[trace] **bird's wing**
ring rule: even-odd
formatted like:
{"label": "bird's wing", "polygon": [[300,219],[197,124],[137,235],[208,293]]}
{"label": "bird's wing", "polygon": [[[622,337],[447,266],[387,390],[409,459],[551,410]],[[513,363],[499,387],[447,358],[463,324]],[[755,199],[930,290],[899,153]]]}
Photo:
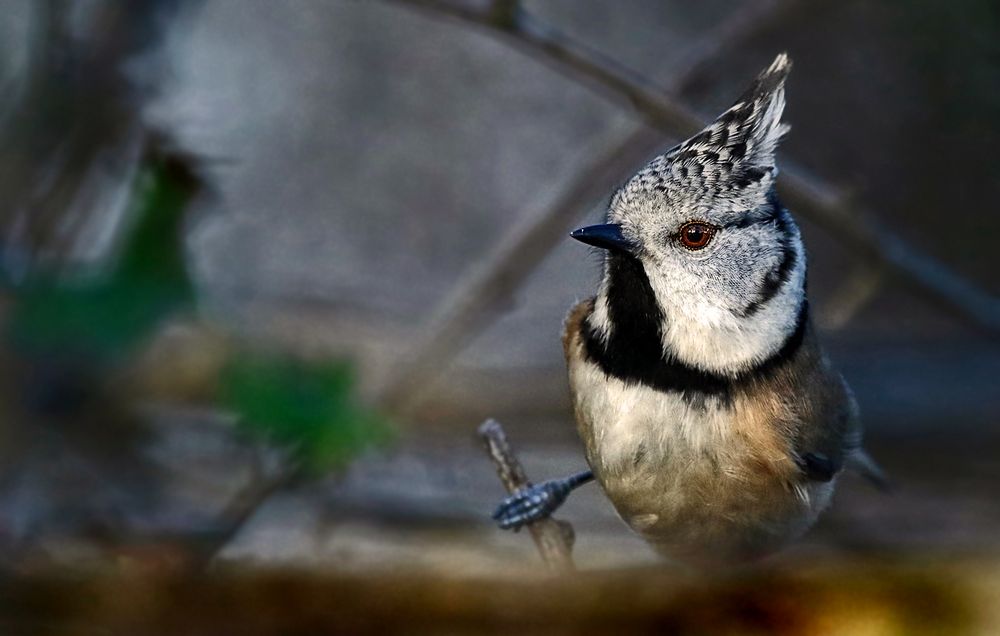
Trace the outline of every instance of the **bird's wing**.
{"label": "bird's wing", "polygon": [[805,476],[813,481],[828,481],[844,469],[849,469],[859,474],[881,491],[890,491],[890,483],[884,472],[862,446],[863,428],[857,404],[849,388],[840,376],[831,370],[825,369],[827,376],[823,382],[813,384],[825,388],[814,396],[816,409],[814,416],[818,426],[810,426],[801,431],[795,445],[796,461]]}

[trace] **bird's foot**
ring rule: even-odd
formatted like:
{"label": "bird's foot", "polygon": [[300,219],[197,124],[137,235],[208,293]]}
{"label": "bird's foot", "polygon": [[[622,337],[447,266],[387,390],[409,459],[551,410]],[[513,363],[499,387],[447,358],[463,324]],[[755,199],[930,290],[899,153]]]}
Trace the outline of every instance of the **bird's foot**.
{"label": "bird's foot", "polygon": [[523,526],[550,516],[561,506],[574,486],[569,479],[555,479],[536,485],[530,485],[508,497],[500,504],[492,516],[500,528],[518,530]]}

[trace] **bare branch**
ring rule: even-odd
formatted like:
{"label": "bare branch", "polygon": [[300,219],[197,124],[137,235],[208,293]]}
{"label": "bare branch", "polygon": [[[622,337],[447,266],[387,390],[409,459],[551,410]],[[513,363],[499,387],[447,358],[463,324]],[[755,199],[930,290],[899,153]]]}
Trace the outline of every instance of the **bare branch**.
{"label": "bare branch", "polygon": [[398,415],[405,412],[419,396],[421,392],[470,340],[499,314],[498,308],[509,306],[514,293],[570,228],[570,224],[626,176],[638,162],[649,156],[658,142],[658,136],[643,128],[597,155],[598,159],[587,166],[551,207],[536,215],[530,215],[512,229],[490,254],[456,285],[451,294],[440,304],[422,337],[383,385],[378,401],[387,410]]}
{"label": "bare branch", "polygon": [[[550,570],[557,572],[569,572],[575,570],[571,555],[572,545],[572,527],[567,523],[547,518],[529,523],[527,527],[543,559]],[[521,465],[509,444],[503,429],[498,421],[490,419],[480,425],[478,432],[484,443],[487,452],[497,467],[498,476],[508,492],[512,494],[530,485]]]}
{"label": "bare branch", "polygon": [[817,321],[820,327],[829,330],[838,330],[844,328],[864,307],[868,305],[885,283],[885,273],[884,268],[866,261],[858,263],[852,271],[834,292]]}
{"label": "bare branch", "polygon": [[823,184],[786,169],[779,178],[779,191],[789,207],[817,224],[861,257],[879,266],[916,294],[943,308],[994,338],[1000,335],[1000,300],[986,292],[925,254],[912,247],[884,224],[852,207],[848,201]]}
{"label": "bare branch", "polygon": [[779,20],[785,11],[797,4],[792,0],[755,0],[748,2],[698,38],[681,53],[679,62],[672,64],[673,74],[669,87],[663,92],[677,96],[681,95],[685,87],[695,78],[703,75],[708,72],[708,68],[724,51],[731,50],[750,36],[763,30],[766,26]]}
{"label": "bare branch", "polygon": [[[798,214],[820,225],[849,249],[882,263],[889,272],[914,291],[995,337],[1000,333],[1000,300],[945,267],[936,260],[912,247],[888,228],[849,206],[834,189],[786,162],[777,189]],[[674,137],[685,137],[699,130],[706,122],[691,109],[658,90],[646,79],[624,68],[609,58],[523,12],[518,13],[514,26],[500,29],[482,12],[438,0],[385,0],[391,2],[475,26],[559,72],[585,85],[601,89],[603,93],[628,104],[646,121]]]}
{"label": "bare branch", "polygon": [[302,482],[302,473],[295,466],[283,466],[270,476],[252,475],[249,483],[230,501],[221,515],[220,530],[198,546],[196,562],[200,567],[209,567],[222,551],[249,523],[256,514],[275,494],[289,489]]}
{"label": "bare branch", "polygon": [[489,11],[492,24],[498,28],[506,29],[511,28],[516,24],[517,18],[520,11],[520,4],[519,0],[492,0]]}

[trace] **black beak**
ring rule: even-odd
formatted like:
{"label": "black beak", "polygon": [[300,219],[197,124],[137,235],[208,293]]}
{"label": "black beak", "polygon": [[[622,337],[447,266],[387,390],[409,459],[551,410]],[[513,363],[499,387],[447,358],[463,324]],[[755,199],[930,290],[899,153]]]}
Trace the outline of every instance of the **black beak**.
{"label": "black beak", "polygon": [[604,249],[634,254],[638,251],[638,245],[624,237],[619,224],[600,224],[581,228],[571,232],[570,237],[589,245]]}

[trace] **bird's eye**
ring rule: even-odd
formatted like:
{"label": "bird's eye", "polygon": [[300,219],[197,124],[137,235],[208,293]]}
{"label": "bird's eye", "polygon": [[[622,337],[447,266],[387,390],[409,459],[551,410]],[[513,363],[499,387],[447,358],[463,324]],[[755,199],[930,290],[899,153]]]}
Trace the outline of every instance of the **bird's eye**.
{"label": "bird's eye", "polygon": [[704,248],[710,241],[714,235],[716,228],[706,223],[700,222],[689,222],[681,226],[679,233],[679,240],[684,247],[691,250],[696,250]]}

